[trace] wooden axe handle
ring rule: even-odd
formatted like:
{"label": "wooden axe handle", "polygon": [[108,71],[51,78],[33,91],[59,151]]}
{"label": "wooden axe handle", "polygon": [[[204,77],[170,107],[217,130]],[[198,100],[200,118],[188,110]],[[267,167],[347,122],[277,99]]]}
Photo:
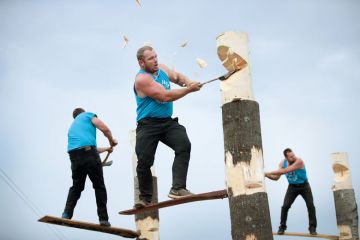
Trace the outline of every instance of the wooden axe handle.
{"label": "wooden axe handle", "polygon": [[217,80],[221,80],[222,81],[227,79],[231,76],[236,72],[240,70],[241,69],[236,69],[234,70],[229,72],[219,77],[206,81],[200,84],[202,86],[209,83]]}
{"label": "wooden axe handle", "polygon": [[108,160],[110,153],[111,152],[108,152],[105,158],[102,163],[102,164],[106,163],[107,159]]}

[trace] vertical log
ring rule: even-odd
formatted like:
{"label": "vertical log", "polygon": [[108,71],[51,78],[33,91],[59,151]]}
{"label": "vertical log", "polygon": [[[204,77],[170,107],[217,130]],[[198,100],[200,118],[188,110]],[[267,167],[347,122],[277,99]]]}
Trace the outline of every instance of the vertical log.
{"label": "vertical log", "polygon": [[[159,233],[159,213],[157,209],[153,211],[148,211],[143,213],[135,214],[135,218],[136,228],[140,233],[138,240],[160,240]],[[133,166],[134,184],[134,200],[135,202],[139,201],[139,186],[137,174],[136,170],[137,164],[137,157],[135,152],[136,138],[136,130],[130,131],[131,145],[134,151],[132,159]],[[154,165],[151,169],[152,174],[153,188],[153,202],[156,203],[158,202],[157,179],[155,174]]]}
{"label": "vertical log", "polygon": [[338,228],[340,237],[338,238],[342,240],[349,239],[359,239],[358,218],[357,203],[356,205],[355,193],[352,184],[350,169],[347,153],[341,152],[331,154],[333,162],[333,170],[335,174],[335,182],[332,187],[334,198],[336,214]]}
{"label": "vertical log", "polygon": [[231,221],[231,232],[233,240],[242,240],[259,239],[264,240],[273,239],[268,201],[264,183],[263,158],[259,110],[259,106],[253,97],[249,61],[249,51],[247,34],[238,32],[227,32],[217,37],[217,49],[219,57],[225,68],[230,71],[240,65],[241,70],[232,75],[228,80],[221,82],[222,106],[226,175],[226,182],[229,202]]}

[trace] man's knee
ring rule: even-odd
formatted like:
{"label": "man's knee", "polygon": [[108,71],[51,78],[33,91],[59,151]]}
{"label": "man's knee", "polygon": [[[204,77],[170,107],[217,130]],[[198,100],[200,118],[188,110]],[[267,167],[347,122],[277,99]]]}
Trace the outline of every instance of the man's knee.
{"label": "man's knee", "polygon": [[183,141],[178,144],[175,148],[175,152],[178,153],[189,153],[190,155],[191,149],[191,142],[187,139]]}
{"label": "man's knee", "polygon": [[307,209],[310,211],[315,211],[315,207],[314,204],[307,204]]}
{"label": "man's knee", "polygon": [[287,204],[286,204],[282,206],[282,211],[286,211],[287,212],[291,207],[291,205]]}
{"label": "man's knee", "polygon": [[70,189],[72,191],[74,191],[80,193],[84,190],[85,186],[84,184],[77,184],[73,185]]}

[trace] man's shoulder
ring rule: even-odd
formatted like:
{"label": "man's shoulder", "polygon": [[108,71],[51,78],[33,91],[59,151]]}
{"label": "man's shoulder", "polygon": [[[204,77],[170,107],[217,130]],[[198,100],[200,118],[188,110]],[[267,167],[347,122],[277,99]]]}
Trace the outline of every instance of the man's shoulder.
{"label": "man's shoulder", "polygon": [[143,71],[139,71],[136,76],[135,79],[136,82],[141,81],[151,81],[152,79],[151,75],[150,74],[150,73]]}
{"label": "man's shoulder", "polygon": [[285,159],[281,159],[283,160],[280,160],[279,164],[279,168],[285,168],[285,164],[286,160]]}
{"label": "man's shoulder", "polygon": [[153,81],[152,77],[149,74],[145,73],[141,73],[137,74],[137,75],[135,79],[135,86],[136,90],[138,90],[145,87],[148,87]]}
{"label": "man's shoulder", "polygon": [[80,114],[75,120],[82,121],[86,121],[87,119],[90,120],[95,117],[97,117],[97,115],[95,113],[91,112],[84,112]]}

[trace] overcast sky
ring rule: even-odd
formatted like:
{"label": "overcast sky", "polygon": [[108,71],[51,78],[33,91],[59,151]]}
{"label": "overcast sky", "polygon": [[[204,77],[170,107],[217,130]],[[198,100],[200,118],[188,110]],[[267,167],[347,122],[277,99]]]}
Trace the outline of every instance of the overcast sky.
{"label": "overcast sky", "polygon": [[[72,121],[72,109],[80,106],[98,115],[111,129],[119,144],[111,158],[115,164],[103,170],[108,193],[108,211],[112,225],[135,230],[134,217],[118,215],[118,211],[130,208],[133,204],[133,180],[129,131],[136,127],[135,101],[132,90],[134,77],[138,70],[135,51],[146,42],[151,42],[158,54],[159,61],[172,67],[197,81],[203,81],[226,72],[216,54],[216,36],[226,31],[247,32],[249,36],[250,56],[254,95],[260,106],[265,171],[276,169],[284,148],[291,147],[305,162],[316,205],[319,233],[336,234],[337,230],[333,196],[331,189],[334,179],[330,154],[339,151],[348,153],[353,183],[358,204],[360,197],[360,176],[356,170],[360,169],[359,125],[360,79],[360,2],[356,0],[250,1],[229,0],[215,1],[186,1],[143,0],[140,8],[134,0],[74,0],[62,1],[0,0],[0,105],[2,113],[0,125],[1,168],[42,213],[37,214],[0,178],[0,211],[1,217],[0,238],[9,240],[32,239],[57,239],[53,231],[45,224],[36,222],[41,214],[61,216],[71,182],[70,164],[66,150],[68,128]],[[196,193],[225,189],[224,151],[219,82],[203,86],[201,91],[187,96],[174,104],[174,114],[186,128],[192,144],[192,152],[188,178],[188,188]],[[187,204],[160,210],[160,239],[182,240],[187,239],[231,239],[228,199]],[[160,144],[155,161],[160,200],[166,200],[171,184],[171,166],[174,156],[172,150]],[[273,231],[277,230],[282,202],[287,186],[287,180],[283,177],[277,182],[266,181]],[[95,196],[89,180],[75,210],[73,219],[97,223]],[[299,197],[289,211],[288,232],[307,232],[308,219],[304,201]],[[55,227],[68,239],[120,239],[116,236],[78,229]],[[196,62],[196,57],[208,61],[208,67],[201,69]],[[107,140],[99,132],[97,145],[106,146]],[[123,49],[123,35],[129,39],[128,45]],[[186,40],[189,44],[184,48],[179,47]]]}

